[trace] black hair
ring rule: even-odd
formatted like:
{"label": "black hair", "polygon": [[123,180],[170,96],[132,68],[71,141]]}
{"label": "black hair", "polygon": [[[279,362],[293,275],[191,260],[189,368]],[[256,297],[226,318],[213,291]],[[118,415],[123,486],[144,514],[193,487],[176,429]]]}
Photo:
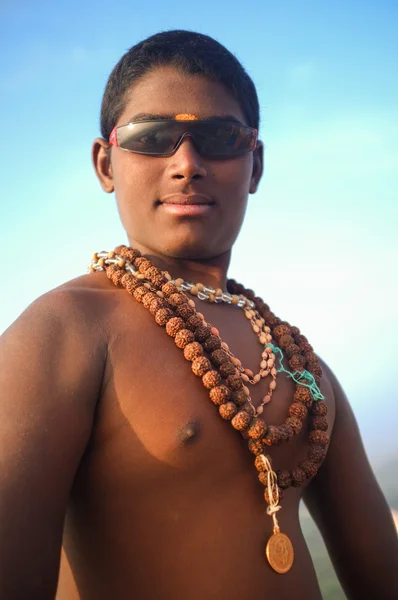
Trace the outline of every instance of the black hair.
{"label": "black hair", "polygon": [[173,30],[158,33],[140,42],[128,50],[115,66],[109,77],[102,100],[100,123],[102,137],[108,140],[112,130],[124,109],[127,91],[138,79],[154,68],[164,66],[171,66],[187,74],[205,76],[224,85],[234,98],[238,101],[249,126],[259,129],[259,104],[256,89],[252,80],[236,57],[217,41],[206,35],[194,32],[182,30]]}

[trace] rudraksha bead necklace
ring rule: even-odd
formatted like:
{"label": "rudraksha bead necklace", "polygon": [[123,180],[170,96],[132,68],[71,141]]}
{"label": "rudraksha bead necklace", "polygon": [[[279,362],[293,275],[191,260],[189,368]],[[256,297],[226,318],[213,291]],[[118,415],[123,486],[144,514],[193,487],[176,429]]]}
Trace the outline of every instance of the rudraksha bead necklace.
{"label": "rudraksha bead necklace", "polygon": [[[264,320],[255,309],[255,304],[243,295],[230,294],[221,290],[220,288],[215,289],[211,286],[206,286],[200,282],[195,284],[185,281],[181,278],[174,280],[170,279],[176,286],[179,291],[187,291],[202,301],[207,301],[211,303],[220,303],[222,302],[238,306],[244,310],[245,315],[250,321],[254,332],[258,335],[259,341],[262,346],[271,341],[270,328],[266,326]],[[262,364],[259,373],[255,375],[250,369],[243,369],[240,362],[237,358],[235,363],[242,376],[243,380],[252,384],[256,384],[264,377],[268,375],[272,366],[265,364],[264,358],[269,362],[270,356],[263,356]],[[163,272],[168,279],[169,276],[168,272]],[[243,374],[247,375],[244,378]]]}
{"label": "rudraksha bead necklace", "polygon": [[[183,280],[181,277],[173,281],[167,271],[163,272],[176,286],[181,291],[187,291],[198,298],[198,300],[218,303],[222,302],[235,305],[244,310],[246,318],[250,320],[251,325],[254,332],[258,337],[260,343],[263,347],[263,351],[261,357],[259,372],[255,375],[251,369],[243,367],[241,361],[233,355],[226,343],[222,343],[222,348],[227,351],[244,384],[243,389],[248,398],[249,405],[252,407],[254,416],[262,414],[265,404],[270,402],[277,385],[276,379],[277,375],[277,371],[275,367],[275,356],[272,350],[272,339],[270,327],[266,326],[264,320],[255,308],[255,304],[243,295],[231,294],[224,292],[219,288],[216,289],[210,286],[205,286],[201,283],[194,284]],[[272,378],[268,391],[263,398],[259,406],[255,408],[251,401],[250,392],[245,384],[249,383],[254,386],[271,373]],[[214,328],[217,335],[219,335],[218,329]]]}
{"label": "rudraksha bead necklace", "polygon": [[[258,325],[255,325],[255,332],[263,347],[263,351],[261,356],[260,369],[256,375],[249,369],[243,367],[241,362],[232,352],[229,347],[225,342],[221,342],[221,349],[225,351],[229,355],[232,366],[228,364],[224,366],[220,365],[220,371],[223,377],[231,376],[230,383],[234,390],[242,388],[247,397],[247,400],[253,411],[253,415],[257,415],[262,414],[264,405],[271,401],[272,395],[276,388],[277,371],[275,367],[275,356],[272,351],[272,338],[269,327],[262,323],[263,330],[261,331]],[[250,391],[246,384],[256,385],[263,378],[271,374],[272,379],[268,391],[257,408],[252,404]],[[219,330],[207,322],[203,322],[205,326],[210,326],[210,332],[218,338],[220,338]],[[253,320],[254,310],[245,311],[247,318]],[[232,375],[236,378],[240,376],[241,382],[237,381],[233,385]],[[257,317],[256,322],[260,323],[260,316],[257,312]],[[200,317],[204,319],[202,313],[197,313]],[[190,299],[189,303],[193,302]]]}
{"label": "rudraksha bead necklace", "polygon": [[[264,349],[271,348],[271,354],[278,353],[281,365],[279,371],[288,375],[296,384],[296,389],[284,424],[276,426],[268,425],[253,412],[254,407],[243,389],[242,379],[228,352],[223,349],[221,338],[195,309],[195,304],[149,260],[141,255],[139,251],[125,246],[118,246],[114,251],[94,254],[89,271],[105,270],[108,277],[117,286],[122,286],[153,315],[157,324],[164,327],[191,364],[193,373],[202,379],[203,386],[208,389],[210,398],[217,407],[222,418],[231,421],[232,426],[243,434],[248,441],[249,450],[255,455],[254,465],[258,472],[258,479],[265,486],[264,498],[268,505],[267,512],[274,520],[273,534],[267,543],[266,556],[271,566],[279,573],[286,573],[293,564],[293,548],[289,538],[280,532],[276,514],[281,509],[279,502],[285,489],[291,486],[299,487],[316,474],[325,456],[328,439],[327,406],[318,388],[322,374],[319,362],[307,338],[300,333],[299,329],[276,317],[259,297],[233,280],[227,281],[230,295],[244,296],[251,301],[276,341],[275,347],[267,342]],[[288,441],[301,430],[308,414],[309,418],[308,452],[307,458],[291,471],[283,470],[273,471],[270,457],[266,454],[267,447]],[[291,373],[281,364],[282,349],[286,354]]]}
{"label": "rudraksha bead necklace", "polygon": [[[222,376],[226,378],[230,376],[230,385],[233,390],[242,389],[246,396],[248,404],[252,409],[253,415],[257,415],[262,414],[264,405],[271,401],[272,395],[276,388],[277,371],[275,367],[275,359],[270,342],[272,341],[272,336],[268,334],[263,344],[269,344],[263,350],[261,357],[260,370],[258,374],[254,375],[250,369],[244,369],[241,362],[231,351],[229,347],[225,342],[221,342],[221,349],[225,351],[229,356],[232,364],[228,363],[220,366],[220,372]],[[257,408],[255,408],[252,402],[249,388],[245,384],[249,383],[255,386],[263,378],[271,373],[272,381],[270,382],[268,391]],[[209,322],[203,321],[203,327],[210,327],[210,333],[220,340],[220,335],[218,329],[212,326]],[[205,350],[209,349],[211,338],[205,341]],[[203,313],[197,313],[200,318],[204,319]],[[196,332],[196,339],[200,338],[200,332]],[[239,376],[241,380],[239,383],[238,378]]]}

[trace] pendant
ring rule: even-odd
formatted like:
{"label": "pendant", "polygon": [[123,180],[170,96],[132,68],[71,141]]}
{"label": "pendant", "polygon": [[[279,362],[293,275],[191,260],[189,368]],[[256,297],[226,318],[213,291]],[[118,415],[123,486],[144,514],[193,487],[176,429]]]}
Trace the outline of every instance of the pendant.
{"label": "pendant", "polygon": [[269,539],[266,549],[266,557],[271,567],[279,574],[283,574],[289,571],[293,564],[294,558],[294,551],[292,543],[286,535],[276,531]]}

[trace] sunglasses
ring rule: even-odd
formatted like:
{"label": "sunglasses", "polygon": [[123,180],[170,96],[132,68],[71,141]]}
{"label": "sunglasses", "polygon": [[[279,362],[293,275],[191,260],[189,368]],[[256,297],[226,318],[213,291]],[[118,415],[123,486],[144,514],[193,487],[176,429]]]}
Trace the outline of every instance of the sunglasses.
{"label": "sunglasses", "polygon": [[111,133],[109,143],[126,151],[151,156],[166,157],[174,154],[185,138],[190,138],[199,154],[209,157],[220,158],[225,158],[237,156],[251,152],[256,148],[258,133],[256,129],[233,122],[217,120],[196,120],[188,121],[166,120],[151,120],[149,121],[131,122],[114,128]]}

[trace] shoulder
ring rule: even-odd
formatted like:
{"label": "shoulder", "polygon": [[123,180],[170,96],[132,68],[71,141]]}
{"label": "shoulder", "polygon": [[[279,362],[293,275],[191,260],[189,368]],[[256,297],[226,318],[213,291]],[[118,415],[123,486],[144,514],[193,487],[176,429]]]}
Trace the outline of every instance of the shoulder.
{"label": "shoulder", "polygon": [[3,342],[21,343],[28,337],[41,347],[47,343],[50,347],[68,338],[88,351],[93,345],[106,347],[108,337],[110,316],[121,291],[115,288],[103,273],[95,273],[71,280],[45,293],[32,302],[2,335]]}
{"label": "shoulder", "polygon": [[336,375],[328,364],[318,356],[319,361],[323,372],[321,386],[326,390],[328,395],[331,399],[331,406],[337,418],[340,413],[349,410],[351,411],[349,402],[343,388]]}
{"label": "shoulder", "polygon": [[51,303],[57,300],[67,305],[69,304],[78,306],[82,311],[87,305],[91,308],[100,307],[112,293],[112,300],[114,300],[119,290],[111,283],[103,272],[96,272],[98,273],[87,274],[68,281],[58,287],[51,290],[41,297]]}
{"label": "shoulder", "polygon": [[327,406],[327,418],[329,426],[329,433],[332,433],[335,421],[336,413],[336,379],[332,371],[325,361],[318,355],[316,355],[317,358],[322,371],[322,375],[320,383],[318,387],[323,397],[323,399]]}
{"label": "shoulder", "polygon": [[349,400],[339,380],[328,364],[321,359],[319,359],[321,367],[323,372],[321,386],[322,392],[326,395],[326,399],[328,406],[328,414],[330,437],[330,443],[327,456],[325,463],[329,464],[339,463],[341,456],[341,448],[344,447],[348,453],[355,455],[358,453],[358,449],[363,447],[357,422]]}
{"label": "shoulder", "polygon": [[69,281],[45,293],[34,301],[25,312],[29,314],[34,313],[37,317],[55,322],[62,322],[69,327],[78,327],[86,332],[96,325],[98,333],[105,324],[107,316],[111,313],[114,303],[118,302],[121,290],[115,288],[103,273],[93,273],[95,274],[84,275]]}
{"label": "shoulder", "polygon": [[69,281],[39,297],[30,308],[46,320],[58,327],[67,328],[89,351],[92,346],[103,346],[108,354],[109,348],[114,346],[114,342],[128,331],[131,341],[140,335],[144,316],[140,306],[123,287],[117,287],[109,280],[104,271],[85,275]]}

